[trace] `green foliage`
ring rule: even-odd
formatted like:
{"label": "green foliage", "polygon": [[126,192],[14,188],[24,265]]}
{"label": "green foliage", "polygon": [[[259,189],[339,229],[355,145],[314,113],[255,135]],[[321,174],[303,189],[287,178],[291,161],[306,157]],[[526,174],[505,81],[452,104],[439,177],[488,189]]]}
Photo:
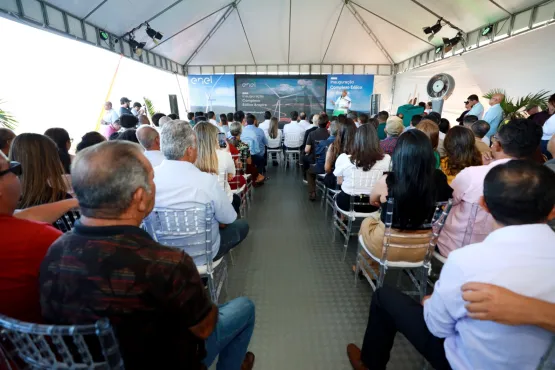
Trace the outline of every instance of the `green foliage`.
{"label": "green foliage", "polygon": [[145,103],[146,109],[151,119],[153,115],[157,113],[157,112],[151,100],[145,97],[143,98]]}
{"label": "green foliage", "polygon": [[[17,127],[17,120],[8,112],[0,108],[0,126],[3,127],[13,130]],[[3,103],[0,99],[0,104]]]}
{"label": "green foliage", "polygon": [[527,107],[534,106],[540,106],[543,110],[547,110],[547,102],[551,92],[544,90],[542,90],[534,94],[531,93],[523,97],[514,99],[507,96],[503,89],[492,89],[482,97],[489,99],[496,94],[502,94],[506,97],[500,104],[503,111],[505,120],[510,120],[514,118],[523,118],[525,117],[524,113]]}

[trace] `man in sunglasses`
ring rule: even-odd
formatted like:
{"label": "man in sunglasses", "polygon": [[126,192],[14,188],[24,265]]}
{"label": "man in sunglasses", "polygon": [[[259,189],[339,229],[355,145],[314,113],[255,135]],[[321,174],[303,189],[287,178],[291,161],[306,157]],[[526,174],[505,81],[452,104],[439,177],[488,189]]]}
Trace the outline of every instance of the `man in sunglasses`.
{"label": "man in sunglasses", "polygon": [[20,163],[14,162],[9,162],[5,155],[0,151],[0,298],[0,313],[21,320],[31,322],[41,322],[41,316],[38,286],[38,278],[40,265],[49,247],[62,233],[49,224],[53,222],[68,210],[77,206],[75,199],[34,207],[15,213],[22,191],[19,177],[22,172]]}

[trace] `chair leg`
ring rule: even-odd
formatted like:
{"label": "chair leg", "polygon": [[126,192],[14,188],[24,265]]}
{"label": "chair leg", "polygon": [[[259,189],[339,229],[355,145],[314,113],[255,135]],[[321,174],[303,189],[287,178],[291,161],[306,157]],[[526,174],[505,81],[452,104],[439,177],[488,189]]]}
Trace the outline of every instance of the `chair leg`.
{"label": "chair leg", "polygon": [[347,260],[346,259],[347,250],[352,228],[352,224],[353,222],[351,217],[347,217],[349,218],[347,228],[346,227],[345,239],[344,248],[343,261]]}
{"label": "chair leg", "polygon": [[382,287],[384,282],[387,269],[386,268],[385,264],[381,263],[380,264],[380,272],[378,280],[376,283],[377,288],[378,288]]}
{"label": "chair leg", "polygon": [[216,288],[214,285],[213,273],[209,273],[207,276],[208,280],[208,288],[210,296],[213,302],[217,304],[217,297]]}
{"label": "chair leg", "polygon": [[419,290],[420,300],[422,300],[426,294],[427,285],[428,277],[428,269],[424,266],[422,266],[419,271],[420,275],[419,284]]}

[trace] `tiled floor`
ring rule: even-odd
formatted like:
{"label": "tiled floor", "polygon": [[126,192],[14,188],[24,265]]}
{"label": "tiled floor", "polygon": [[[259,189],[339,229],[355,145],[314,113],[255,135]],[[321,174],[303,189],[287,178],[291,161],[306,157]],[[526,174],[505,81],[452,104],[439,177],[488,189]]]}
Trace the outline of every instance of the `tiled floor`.
{"label": "tiled floor", "polygon": [[[247,240],[234,251],[235,266],[230,266],[228,292],[227,297],[232,298],[243,295],[251,298],[256,304],[256,325],[250,349],[256,354],[256,370],[332,370],[351,369],[344,351],[350,341],[361,345],[367,321],[372,290],[364,279],[354,287],[354,275],[351,269],[355,257],[356,241],[353,236],[346,262],[341,261],[343,248],[341,244],[332,242],[331,219],[326,219],[319,202],[308,202],[307,186],[300,181],[300,171],[271,168],[269,174],[271,178],[262,188],[256,190],[254,205],[248,215],[251,230]],[[410,370],[423,368],[423,360],[403,336],[398,334],[388,369]]]}

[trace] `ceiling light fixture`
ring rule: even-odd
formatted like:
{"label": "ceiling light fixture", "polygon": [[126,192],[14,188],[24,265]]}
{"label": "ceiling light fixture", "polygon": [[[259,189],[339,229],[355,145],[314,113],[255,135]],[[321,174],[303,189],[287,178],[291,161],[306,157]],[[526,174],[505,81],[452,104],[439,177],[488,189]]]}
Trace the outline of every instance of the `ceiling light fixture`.
{"label": "ceiling light fixture", "polygon": [[163,37],[163,35],[159,32],[152,29],[148,23],[146,23],[147,29],[146,27],[146,32],[148,36],[152,39],[155,44],[158,45],[159,41],[157,40],[161,40]]}
{"label": "ceiling light fixture", "polygon": [[129,39],[129,44],[134,54],[140,57],[146,44],[145,42],[137,42],[134,38],[134,34],[130,34]]}
{"label": "ceiling light fixture", "polygon": [[100,39],[104,41],[107,41],[109,39],[109,35],[106,31],[102,30],[99,29],[98,31]]}
{"label": "ceiling light fixture", "polygon": [[436,34],[441,30],[443,26],[442,27],[441,21],[442,23],[443,18],[441,18],[433,25],[428,27],[424,27],[423,30],[424,33],[429,35],[428,40],[429,41],[431,41],[435,35]]}
{"label": "ceiling light fixture", "polygon": [[463,33],[459,31],[456,35],[456,36],[450,39],[448,38],[443,38],[443,41],[445,49],[444,49],[446,53],[452,50],[455,45],[459,44],[462,40],[464,44],[464,37]]}
{"label": "ceiling light fixture", "polygon": [[493,32],[493,25],[489,25],[482,29],[482,33],[481,33],[483,37],[487,36]]}

